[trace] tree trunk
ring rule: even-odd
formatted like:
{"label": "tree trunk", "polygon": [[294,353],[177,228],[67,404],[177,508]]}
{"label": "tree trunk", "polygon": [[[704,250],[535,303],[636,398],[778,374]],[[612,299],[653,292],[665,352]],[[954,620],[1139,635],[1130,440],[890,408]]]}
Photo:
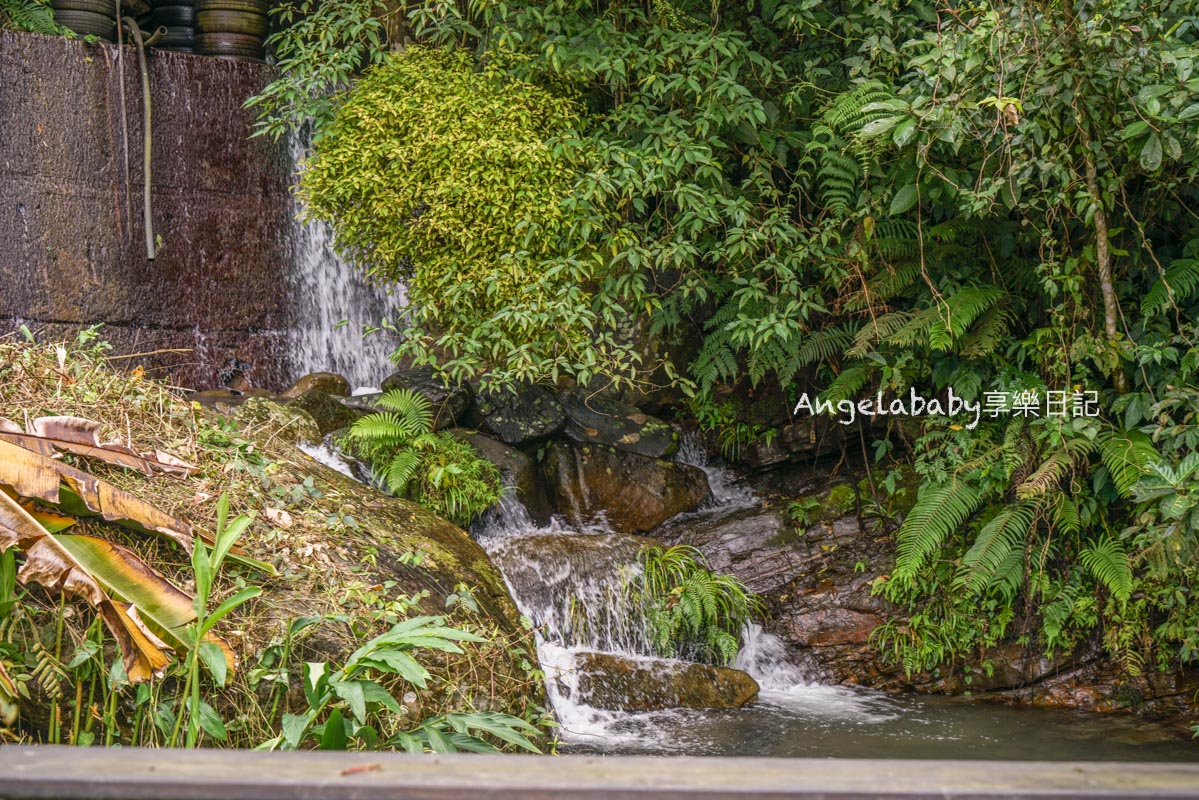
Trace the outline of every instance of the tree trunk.
{"label": "tree trunk", "polygon": [[[1108,223],[1098,183],[1098,172],[1090,136],[1083,119],[1079,119],[1081,136],[1084,153],[1086,184],[1094,205],[1093,221],[1096,237],[1096,264],[1103,301],[1104,313],[1104,330],[1109,346],[1115,349],[1118,334],[1117,321],[1119,314],[1118,302],[1113,285]],[[1122,365],[1118,361],[1114,379],[1117,391],[1124,392],[1127,387]]]}

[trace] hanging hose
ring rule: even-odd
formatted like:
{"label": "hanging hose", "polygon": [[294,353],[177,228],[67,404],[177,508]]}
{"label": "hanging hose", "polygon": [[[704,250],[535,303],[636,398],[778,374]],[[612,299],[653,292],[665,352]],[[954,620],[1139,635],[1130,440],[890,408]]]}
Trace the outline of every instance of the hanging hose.
{"label": "hanging hose", "polygon": [[132,17],[124,17],[121,22],[128,27],[134,38],[138,51],[143,97],[143,115],[144,161],[143,169],[144,185],[144,219],[147,259],[151,261],[155,260],[155,239],[152,222],[151,189],[151,115],[151,104],[149,75],[145,48],[167,34],[165,27],[159,27],[148,39],[144,39],[139,25]]}

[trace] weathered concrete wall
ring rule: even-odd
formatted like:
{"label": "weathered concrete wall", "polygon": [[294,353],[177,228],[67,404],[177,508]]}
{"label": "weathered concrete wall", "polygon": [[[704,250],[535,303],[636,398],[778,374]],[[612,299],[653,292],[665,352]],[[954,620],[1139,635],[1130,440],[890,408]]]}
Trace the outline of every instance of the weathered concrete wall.
{"label": "weathered concrete wall", "polygon": [[[289,166],[284,146],[249,137],[253,116],[241,104],[270,78],[267,66],[157,51],[151,53],[153,222],[162,242],[155,262],[146,260],[142,219],[142,98],[135,50],[126,47],[120,72],[116,47],[0,30],[0,335],[24,324],[44,336],[70,335],[89,325],[104,323],[103,335],[125,354],[176,348],[190,351],[147,358],[146,369],[180,386],[212,386],[237,360],[250,365],[248,376],[255,385],[275,387],[286,382],[287,275],[291,261]],[[123,76],[128,149],[125,153],[121,98]]]}

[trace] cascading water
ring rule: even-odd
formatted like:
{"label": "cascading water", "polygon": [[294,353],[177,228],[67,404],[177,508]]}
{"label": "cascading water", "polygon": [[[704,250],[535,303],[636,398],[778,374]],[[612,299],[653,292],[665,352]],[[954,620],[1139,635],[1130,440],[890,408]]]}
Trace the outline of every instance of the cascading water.
{"label": "cascading water", "polygon": [[[363,329],[398,320],[406,303],[406,287],[398,283],[388,291],[368,283],[359,271],[337,254],[333,246],[333,233],[327,224],[317,221],[301,222],[301,201],[295,198],[292,236],[294,262],[289,290],[292,298],[292,322],[289,338],[290,363],[294,377],[316,371],[331,371],[345,376],[353,386],[376,386],[389,373],[387,357],[395,347],[394,337],[384,332],[365,335]],[[294,172],[297,177],[309,148],[307,134],[293,131],[288,143]]]}
{"label": "cascading water", "polygon": [[[499,568],[520,610],[537,626],[538,654],[547,678],[547,693],[560,724],[563,741],[586,747],[639,747],[660,738],[660,725],[679,716],[677,712],[631,713],[594,708],[581,700],[578,655],[585,651],[600,651],[635,660],[654,656],[644,608],[631,600],[625,586],[640,579],[639,552],[651,539],[612,532],[602,521],[585,528],[569,528],[558,517],[542,528],[535,525],[519,501],[508,495],[472,529]],[[744,631],[744,646],[737,666],[755,677],[765,690],[790,692],[807,683],[804,670],[788,660],[785,645],[755,624]],[[686,516],[722,513],[754,504],[757,498],[725,467],[712,463],[696,435],[685,435],[675,460],[702,468],[707,475],[713,496],[705,508]]]}
{"label": "cascading water", "polygon": [[[933,758],[1195,760],[1193,745],[1148,733],[1132,719],[964,702],[956,698],[898,697],[842,686],[819,684],[819,671],[804,663],[779,639],[757,625],[746,626],[736,666],[755,677],[761,688],[757,704],[729,711],[682,710],[636,713],[598,709],[584,702],[584,650],[607,650],[651,670],[669,672],[675,664],[648,657],[643,610],[623,599],[622,582],[638,579],[636,554],[646,539],[614,534],[602,524],[571,530],[559,519],[539,528],[516,499],[509,496],[477,523],[473,531],[498,565],[520,610],[538,626],[537,650],[565,750],[702,755]],[[705,515],[722,515],[756,502],[752,494],[706,457],[692,439],[676,457],[706,469],[717,499],[705,509],[675,518],[674,524],[703,524]],[[313,457],[351,474],[355,471],[333,451],[313,447]]]}

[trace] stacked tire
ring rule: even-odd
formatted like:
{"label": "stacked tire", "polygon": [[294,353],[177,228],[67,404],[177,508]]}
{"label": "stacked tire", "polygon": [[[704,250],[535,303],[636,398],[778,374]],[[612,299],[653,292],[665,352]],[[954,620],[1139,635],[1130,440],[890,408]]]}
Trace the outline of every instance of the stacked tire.
{"label": "stacked tire", "polygon": [[196,22],[196,10],[192,0],[151,0],[152,10],[150,31],[162,27],[166,29],[166,35],[158,40],[156,46],[162,49],[188,53],[195,52]]}
{"label": "stacked tire", "polygon": [[265,41],[269,28],[267,13],[269,0],[196,0],[196,53],[236,60],[262,62],[265,57]]}
{"label": "stacked tire", "polygon": [[93,35],[111,42],[116,40],[115,0],[52,0],[52,6],[56,23],[82,36]]}

